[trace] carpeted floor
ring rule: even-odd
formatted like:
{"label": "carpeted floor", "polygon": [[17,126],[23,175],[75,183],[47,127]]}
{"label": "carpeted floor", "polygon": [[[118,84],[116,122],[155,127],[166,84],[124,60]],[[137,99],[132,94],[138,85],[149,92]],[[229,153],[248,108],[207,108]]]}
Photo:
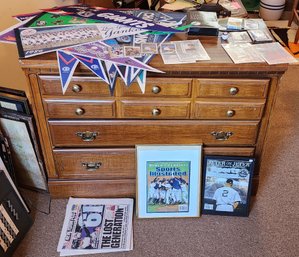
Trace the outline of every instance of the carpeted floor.
{"label": "carpeted floor", "polygon": [[[293,65],[283,77],[276,104],[273,118],[270,124],[270,132],[266,146],[266,150],[261,170],[261,180],[257,196],[253,198],[251,211],[249,217],[204,216],[200,218],[165,219],[148,219],[140,220],[134,219],[134,251],[110,254],[86,255],[84,256],[126,257],[164,257],[168,256],[175,257],[198,257],[202,256],[209,257],[291,257],[299,256],[299,221],[298,217],[299,207],[299,181],[298,162],[299,142],[297,132],[299,121],[299,110],[298,106],[299,98],[299,81],[298,77],[299,65]],[[14,257],[52,257],[59,256],[56,249],[64,216],[66,200],[52,200],[51,209],[51,214],[47,215],[34,211],[35,223],[15,252]],[[40,197],[31,201],[39,202],[39,209],[47,210],[47,198]]]}

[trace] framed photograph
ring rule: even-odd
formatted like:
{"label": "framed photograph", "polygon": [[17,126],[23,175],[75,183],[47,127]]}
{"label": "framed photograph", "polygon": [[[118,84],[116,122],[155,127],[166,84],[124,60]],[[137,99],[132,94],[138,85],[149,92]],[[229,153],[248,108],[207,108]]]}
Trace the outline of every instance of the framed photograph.
{"label": "framed photograph", "polygon": [[7,139],[10,145],[11,152],[16,178],[18,185],[40,191],[48,192],[48,188],[46,174],[42,157],[36,135],[36,130],[33,121],[33,116],[21,113],[16,111],[0,108],[0,127],[3,134]]}
{"label": "framed photograph", "polygon": [[200,217],[201,167],[202,145],[136,145],[137,167],[137,205],[136,212],[138,218],[157,218],[180,217]]}
{"label": "framed photograph", "polygon": [[203,194],[202,207],[202,214],[216,214],[223,215],[244,216],[248,216],[249,212],[249,205],[253,172],[255,160],[253,158],[225,156],[205,156],[204,160],[203,179],[203,189],[202,196]]}
{"label": "framed photograph", "polygon": [[16,111],[26,114],[30,115],[31,113],[28,100],[26,96],[25,95],[21,95],[21,91],[12,89],[5,89],[0,87],[0,107]]}

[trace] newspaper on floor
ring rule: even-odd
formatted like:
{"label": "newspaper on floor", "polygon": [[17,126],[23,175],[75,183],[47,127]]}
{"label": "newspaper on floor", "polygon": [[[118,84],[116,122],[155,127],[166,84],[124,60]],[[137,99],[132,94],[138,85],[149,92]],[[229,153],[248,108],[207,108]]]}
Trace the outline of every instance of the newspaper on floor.
{"label": "newspaper on floor", "polygon": [[74,198],[70,198],[67,205],[65,218],[57,249],[61,256],[66,256],[101,253],[113,252],[128,251],[133,249],[133,233],[132,226],[133,204],[133,199],[124,198],[114,199]]}

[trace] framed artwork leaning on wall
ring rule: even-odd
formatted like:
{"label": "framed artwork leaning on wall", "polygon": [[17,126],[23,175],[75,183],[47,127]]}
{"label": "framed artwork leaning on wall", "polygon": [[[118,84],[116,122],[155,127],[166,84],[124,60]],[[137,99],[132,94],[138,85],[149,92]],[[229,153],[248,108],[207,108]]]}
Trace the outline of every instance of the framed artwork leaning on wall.
{"label": "framed artwork leaning on wall", "polygon": [[36,191],[48,192],[47,178],[42,157],[37,139],[35,127],[33,121],[33,116],[21,113],[16,111],[0,108],[0,127],[2,132],[7,139],[10,145],[12,157],[16,178],[18,185],[28,188],[38,190]]}

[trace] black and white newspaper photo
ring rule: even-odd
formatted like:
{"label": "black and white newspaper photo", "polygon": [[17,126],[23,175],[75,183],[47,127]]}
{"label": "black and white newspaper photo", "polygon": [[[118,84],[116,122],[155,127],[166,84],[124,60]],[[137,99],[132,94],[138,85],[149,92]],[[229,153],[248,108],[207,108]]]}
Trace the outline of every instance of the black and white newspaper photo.
{"label": "black and white newspaper photo", "polygon": [[65,218],[57,249],[61,256],[67,256],[85,254],[90,254],[110,252],[128,251],[133,249],[132,233],[133,199],[124,198],[122,199],[98,199],[76,198],[70,198],[67,206]]}

